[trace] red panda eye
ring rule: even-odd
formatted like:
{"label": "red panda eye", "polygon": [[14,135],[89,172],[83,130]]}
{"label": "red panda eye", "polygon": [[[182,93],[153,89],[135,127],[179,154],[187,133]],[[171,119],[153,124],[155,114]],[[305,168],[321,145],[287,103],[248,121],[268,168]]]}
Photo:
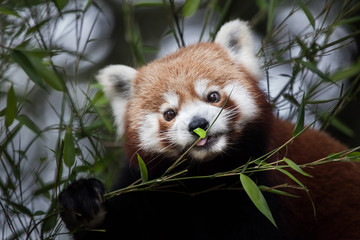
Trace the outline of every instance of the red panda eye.
{"label": "red panda eye", "polygon": [[207,100],[208,102],[215,103],[219,101],[220,99],[220,94],[217,92],[212,92],[208,95]]}
{"label": "red panda eye", "polygon": [[166,121],[170,121],[175,118],[176,114],[173,110],[169,110],[164,113],[164,117]]}

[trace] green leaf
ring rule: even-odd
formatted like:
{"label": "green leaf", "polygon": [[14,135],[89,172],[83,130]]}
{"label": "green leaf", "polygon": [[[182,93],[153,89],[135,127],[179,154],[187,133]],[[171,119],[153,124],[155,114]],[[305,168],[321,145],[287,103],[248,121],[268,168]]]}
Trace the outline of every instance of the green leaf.
{"label": "green leaf", "polygon": [[280,169],[276,169],[278,170],[284,174],[286,175],[300,186],[305,190],[307,190],[306,186],[301,183],[296,177],[289,172],[284,169],[278,168]]}
{"label": "green leaf", "polygon": [[272,188],[262,185],[260,186],[258,186],[261,191],[265,192],[269,192],[275,194],[286,196],[293,197],[299,197],[295,195],[287,192]]}
{"label": "green leaf", "polygon": [[61,91],[65,90],[64,84],[60,78],[57,74],[46,67],[42,61],[42,54],[37,53],[39,52],[35,52],[23,51],[18,49],[14,49],[11,54],[13,61],[20,65],[20,66],[29,77],[33,81],[40,86],[44,88],[44,81],[51,87],[56,90]]}
{"label": "green leaf", "polygon": [[308,20],[313,28],[314,30],[315,28],[315,20],[313,16],[310,11],[302,1],[303,0],[297,0],[297,2],[299,6],[303,11],[308,19]]}
{"label": "green leaf", "polygon": [[59,11],[60,11],[68,4],[68,0],[55,0],[55,4]]}
{"label": "green leaf", "polygon": [[288,100],[289,102],[297,106],[301,106],[300,105],[294,96],[286,93],[282,95],[284,99]]}
{"label": "green leaf", "polygon": [[240,180],[245,191],[251,200],[254,204],[260,211],[262,213],[267,217],[274,226],[277,227],[270,210],[268,205],[262,193],[258,187],[249,177],[244,174],[240,174]]}
{"label": "green leaf", "polygon": [[0,6],[0,13],[6,15],[11,15],[16,17],[21,18],[21,17],[18,13],[11,9],[3,6]]}
{"label": "green leaf", "polygon": [[16,119],[23,125],[24,125],[36,134],[39,134],[41,130],[39,128],[29,117],[23,114],[16,116]]}
{"label": "green leaf", "polygon": [[51,215],[47,215],[43,220],[43,226],[42,224],[43,230],[44,232],[48,232],[54,230],[55,226],[56,228],[57,220],[57,214],[49,214]]}
{"label": "green leaf", "polygon": [[318,69],[316,65],[310,62],[306,62],[301,60],[299,62],[305,67],[314,73],[318,75],[321,79],[326,81],[329,82],[333,82],[332,79],[329,78],[329,76],[320,70]]}
{"label": "green leaf", "polygon": [[13,86],[11,86],[8,92],[7,97],[7,105],[5,113],[5,123],[6,127],[9,127],[13,122],[15,118],[17,111],[17,99]]}
{"label": "green leaf", "polygon": [[257,5],[261,10],[266,9],[268,8],[268,4],[266,0],[256,0],[256,3]]}
{"label": "green leaf", "polygon": [[352,24],[360,21],[360,16],[354,16],[356,17],[352,17],[345,19],[342,20],[335,24],[338,25],[343,25]]}
{"label": "green leaf", "polygon": [[44,88],[43,82],[41,78],[38,75],[32,64],[26,55],[21,51],[17,50],[13,50],[11,54],[11,56],[12,60],[18,64],[24,71],[33,82]]}
{"label": "green leaf", "polygon": [[64,143],[64,153],[63,158],[64,156],[64,162],[66,166],[70,168],[70,167],[74,165],[75,161],[75,149],[74,140],[71,128],[69,126],[66,130],[65,134]]}
{"label": "green leaf", "polygon": [[16,212],[19,212],[24,214],[30,217],[32,217],[33,214],[30,209],[23,205],[15,202],[13,202],[9,200],[9,201],[6,202],[13,207]]}
{"label": "green leaf", "polygon": [[141,177],[141,179],[143,183],[148,181],[148,173],[145,162],[143,160],[139,154],[137,154],[137,158],[138,160],[139,166]]}
{"label": "green leaf", "polygon": [[331,160],[336,160],[343,157],[344,153],[340,152],[341,153],[331,153],[326,157]]}
{"label": "green leaf", "polygon": [[133,3],[133,7],[137,8],[140,7],[163,7],[165,2],[166,5],[166,2],[159,0],[145,0],[143,1],[137,1]]}
{"label": "green leaf", "polygon": [[273,29],[273,26],[275,11],[276,4],[277,0],[269,0],[270,3],[268,5],[268,15],[266,31],[268,35]]}
{"label": "green leaf", "polygon": [[37,56],[33,55],[28,55],[29,58],[31,62],[34,67],[37,74],[51,87],[56,90],[60,91],[64,91],[65,88],[63,83],[59,76],[53,71],[49,69],[43,64],[42,59]]}
{"label": "green leaf", "polygon": [[352,152],[348,154],[347,153],[346,157],[348,160],[355,161],[360,161],[360,152]]}
{"label": "green leaf", "polygon": [[340,70],[334,73],[330,78],[333,82],[335,82],[346,79],[350,78],[360,73],[360,57],[354,64],[349,67],[345,69]]}
{"label": "green leaf", "polygon": [[[329,121],[331,125],[332,126],[338,130],[342,133],[350,137],[355,137],[355,132],[344,123],[338,119],[338,118],[334,116],[329,119]],[[328,114],[323,114],[327,117]]]}
{"label": "green leaf", "polygon": [[193,15],[199,7],[201,2],[201,0],[186,0],[185,4],[183,8],[182,15],[185,17],[189,17]]}
{"label": "green leaf", "polygon": [[206,131],[201,128],[197,128],[192,131],[194,132],[198,135],[203,139],[206,137]]}
{"label": "green leaf", "polygon": [[312,176],[301,169],[296,163],[291,160],[287,158],[282,159],[294,170],[299,173],[303,175],[308,177],[312,177]]}
{"label": "green leaf", "polygon": [[46,24],[51,20],[51,18],[47,18],[49,19],[44,19],[46,20],[42,21],[34,26],[28,29],[28,32],[27,30],[26,35],[32,35],[36,32],[41,30],[39,29]]}
{"label": "green leaf", "polygon": [[292,136],[294,137],[301,133],[304,127],[305,109],[305,95],[304,93],[299,109],[297,121],[294,128]]}

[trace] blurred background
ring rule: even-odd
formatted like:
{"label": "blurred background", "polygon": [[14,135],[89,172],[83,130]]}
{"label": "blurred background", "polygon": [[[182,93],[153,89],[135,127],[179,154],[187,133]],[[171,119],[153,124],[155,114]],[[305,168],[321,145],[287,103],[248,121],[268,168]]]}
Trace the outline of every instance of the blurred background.
{"label": "blurred background", "polygon": [[108,188],[115,182],[121,168],[123,159],[122,140],[116,137],[109,105],[94,77],[99,69],[109,64],[123,64],[138,68],[154,59],[175,51],[181,47],[201,41],[211,41],[223,23],[238,18],[248,21],[253,30],[256,48],[263,70],[263,75],[260,83],[273,105],[275,115],[296,122],[301,103],[305,104],[305,122],[326,131],[350,147],[360,146],[360,59],[359,51],[360,37],[360,3],[355,0],[296,0],[292,1],[270,0],[243,1],[227,0],[166,0],[162,1],[76,0],[2,0],[0,4],[0,219],[0,239],[69,239],[58,217],[57,200],[58,194],[68,182],[80,177],[96,176],[104,181]]}

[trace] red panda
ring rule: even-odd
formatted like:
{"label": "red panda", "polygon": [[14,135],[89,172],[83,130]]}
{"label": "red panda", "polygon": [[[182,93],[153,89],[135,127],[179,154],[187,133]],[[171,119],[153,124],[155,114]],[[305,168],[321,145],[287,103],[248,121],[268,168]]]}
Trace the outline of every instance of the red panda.
{"label": "red panda", "polygon": [[[275,117],[265,94],[257,84],[261,73],[258,60],[254,54],[251,32],[246,22],[235,20],[222,26],[213,42],[193,44],[136,70],[130,67],[119,65],[110,66],[100,71],[97,77],[111,103],[119,136],[125,135],[129,167],[124,170],[118,187],[126,187],[140,177],[137,163],[137,153],[146,162],[150,178],[158,178],[200,137],[192,131],[197,128],[209,129],[205,138],[199,141],[186,155],[187,161],[178,168],[187,170],[187,176],[202,176],[231,170],[243,165],[250,159],[256,159],[286,143],[292,136],[294,124]],[[256,208],[241,188],[239,176],[180,180],[159,188],[125,193],[105,201],[102,197],[106,190],[101,182],[95,179],[83,179],[74,182],[61,193],[59,199],[63,209],[61,216],[67,227],[74,232],[75,239],[116,239],[120,238],[145,239],[151,238],[162,239],[360,239],[360,167],[358,163],[335,162],[304,168],[312,178],[293,173],[307,188],[308,192],[301,189],[285,189],[297,198],[264,193],[276,222],[277,228]],[[346,147],[326,134],[309,128],[285,147],[270,157],[267,162],[275,162],[285,157],[299,164],[312,162],[337,152],[346,151]],[[252,175],[257,184],[271,187],[285,184],[294,185],[294,181],[279,171],[258,172]],[[209,128],[216,117],[214,124]]]}

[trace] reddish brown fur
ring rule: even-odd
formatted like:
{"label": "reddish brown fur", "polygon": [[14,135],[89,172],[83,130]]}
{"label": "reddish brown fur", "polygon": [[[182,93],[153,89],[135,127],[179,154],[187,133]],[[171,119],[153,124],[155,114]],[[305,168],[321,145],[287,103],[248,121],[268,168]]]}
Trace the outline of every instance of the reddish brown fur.
{"label": "reddish brown fur", "polygon": [[[230,81],[239,81],[250,90],[260,109],[260,114],[254,121],[253,128],[261,127],[269,137],[267,152],[280,146],[291,138],[294,125],[288,122],[273,117],[271,108],[264,93],[259,88],[254,78],[241,66],[236,65],[229,57],[226,51],[220,46],[214,43],[201,43],[180,50],[162,59],[153,62],[146,66],[139,69],[135,82],[135,90],[132,101],[128,107],[126,127],[127,147],[129,157],[133,156],[139,149],[139,142],[136,131],[139,126],[139,122],[143,114],[143,109],[148,109],[156,113],[163,102],[163,93],[159,89],[170,89],[180,96],[180,102],[196,98],[193,84],[196,79],[208,79],[218,86],[223,87]],[[314,214],[310,199],[303,190],[284,189],[302,197],[300,198],[280,197],[282,201],[282,210],[278,212],[279,226],[288,226],[281,230],[292,234],[296,233],[303,237],[313,236],[315,229],[318,234],[314,239],[354,239],[360,236],[360,185],[360,165],[356,163],[331,163],[304,169],[314,177],[311,178],[293,173],[308,189],[316,208],[316,218]],[[329,154],[345,150],[347,148],[324,133],[308,129],[284,149],[269,160],[274,161],[281,159],[285,156],[298,164],[308,163],[325,157]],[[290,179],[278,171],[272,171],[268,177],[270,187],[286,183],[294,184]],[[165,131],[170,123],[160,120],[160,128]],[[146,159],[151,159],[155,156],[148,156],[140,151],[141,155]],[[236,142],[239,137],[235,131],[232,141]],[[235,103],[229,101],[227,108],[235,107]],[[219,107],[225,102],[224,98],[218,103]],[[335,231],[328,231],[328,229],[338,229]]]}
{"label": "reddish brown fur", "polygon": [[[163,92],[158,89],[162,89],[174,91],[179,97],[181,103],[198,97],[194,89],[194,81],[201,79],[207,79],[221,88],[231,81],[240,81],[243,86],[247,87],[256,100],[259,94],[263,94],[257,88],[255,79],[241,66],[234,63],[224,48],[215,43],[199,43],[180,50],[161,59],[154,61],[139,69],[134,84],[134,93],[131,102],[128,106],[126,121],[127,151],[129,156],[134,156],[139,149],[139,141],[136,131],[139,127],[140,121],[144,115],[144,110],[149,110],[153,112],[159,112],[159,107],[163,102]],[[168,124],[164,119],[160,125],[162,129],[166,129]],[[217,104],[220,108],[227,99],[223,98]]]}
{"label": "reddish brown fur", "polygon": [[[315,231],[319,234],[315,239],[357,239],[360,235],[360,184],[360,167],[359,163],[347,163],[336,162],[305,168],[304,170],[313,176],[312,178],[293,173],[309,190],[309,193],[315,205],[316,211],[316,217],[314,217],[313,207],[309,198],[303,190],[297,190],[284,189],[302,197],[296,199],[282,196],[284,207],[287,211],[280,216],[281,223],[285,224],[289,228],[281,230],[291,232],[297,227],[308,233]],[[298,164],[302,164],[312,162],[328,156],[328,154],[340,152],[346,150],[346,147],[326,134],[312,129],[308,129],[291,143],[286,150],[281,151],[281,154],[274,156],[271,161],[281,159],[285,156]],[[269,151],[278,147],[291,138],[291,134],[294,128],[294,124],[275,118],[270,130],[270,143],[268,149]],[[271,175],[271,180],[273,185],[282,184],[286,182],[293,183],[280,172],[274,171]]]}

